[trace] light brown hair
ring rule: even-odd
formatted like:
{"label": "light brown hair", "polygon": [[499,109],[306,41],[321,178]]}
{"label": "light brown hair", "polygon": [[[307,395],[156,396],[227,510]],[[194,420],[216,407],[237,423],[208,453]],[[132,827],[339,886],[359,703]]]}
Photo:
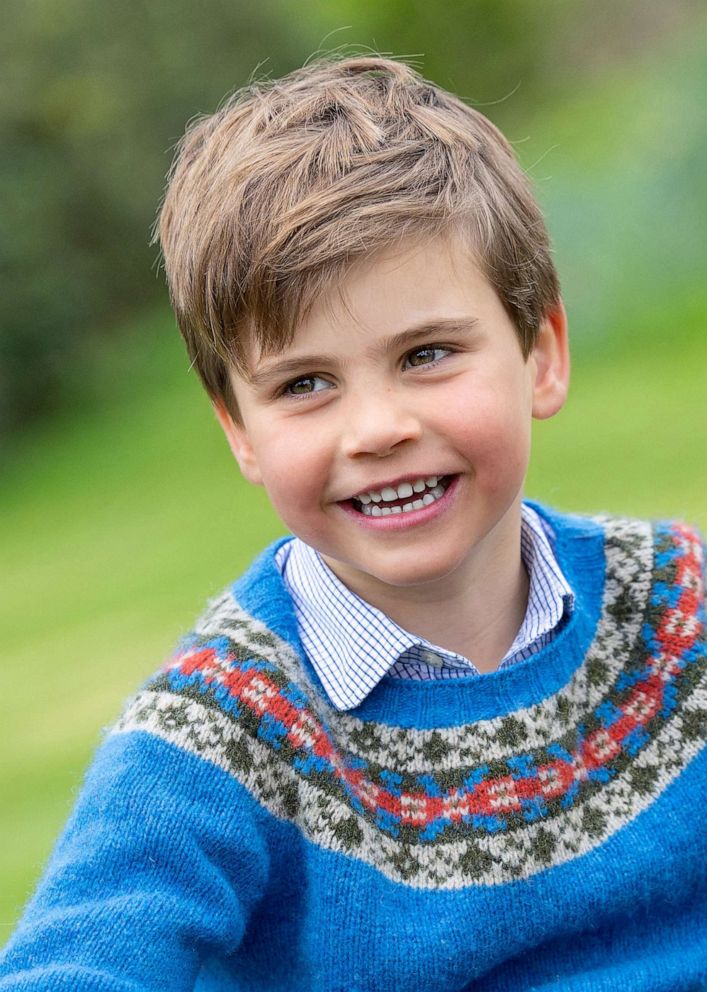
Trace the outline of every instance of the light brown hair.
{"label": "light brown hair", "polygon": [[255,83],[235,93],[217,113],[192,123],[178,147],[157,226],[173,308],[190,356],[212,400],[222,400],[233,416],[238,415],[229,377],[230,365],[243,370],[249,341],[267,353],[285,347],[314,301],[340,279],[354,261],[408,239],[461,231],[514,323],[524,355],[530,354],[541,321],[560,294],[543,218],[509,143],[487,118],[455,96],[428,82],[405,63],[374,56],[318,60],[278,80]]}

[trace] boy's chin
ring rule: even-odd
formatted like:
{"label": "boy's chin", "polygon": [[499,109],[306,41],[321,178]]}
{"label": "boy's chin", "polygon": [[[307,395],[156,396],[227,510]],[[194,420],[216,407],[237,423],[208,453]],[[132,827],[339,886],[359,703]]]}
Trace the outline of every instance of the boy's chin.
{"label": "boy's chin", "polygon": [[429,560],[421,561],[420,557],[412,554],[408,556],[387,556],[385,561],[362,564],[340,561],[334,558],[323,556],[330,568],[345,585],[364,598],[374,594],[377,589],[381,591],[427,589],[432,585],[447,580],[461,565],[461,561],[437,560]]}

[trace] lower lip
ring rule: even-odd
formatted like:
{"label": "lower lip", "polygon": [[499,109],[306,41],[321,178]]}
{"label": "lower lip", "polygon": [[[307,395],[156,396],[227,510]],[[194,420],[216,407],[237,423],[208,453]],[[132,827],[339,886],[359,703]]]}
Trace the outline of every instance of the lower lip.
{"label": "lower lip", "polygon": [[353,518],[358,525],[378,532],[399,531],[425,524],[434,520],[449,509],[455,497],[460,477],[458,475],[452,477],[443,495],[432,503],[419,509],[377,517],[366,515],[355,509],[352,502],[348,500],[338,504],[347,515]]}

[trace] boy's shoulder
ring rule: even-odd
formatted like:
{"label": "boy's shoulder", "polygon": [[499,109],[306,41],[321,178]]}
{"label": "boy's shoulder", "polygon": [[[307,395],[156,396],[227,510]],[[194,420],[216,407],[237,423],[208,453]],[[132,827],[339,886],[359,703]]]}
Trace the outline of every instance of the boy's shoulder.
{"label": "boy's shoulder", "polygon": [[626,568],[626,581],[631,581],[631,566],[641,562],[643,578],[649,571],[651,582],[662,576],[661,570],[667,558],[671,560],[685,557],[693,565],[704,567],[704,539],[697,527],[678,518],[660,519],[647,519],[607,513],[583,514],[559,511],[540,503],[528,501],[542,519],[559,556],[569,560],[586,552],[585,544],[601,548],[604,565],[604,582],[615,581],[622,565]]}

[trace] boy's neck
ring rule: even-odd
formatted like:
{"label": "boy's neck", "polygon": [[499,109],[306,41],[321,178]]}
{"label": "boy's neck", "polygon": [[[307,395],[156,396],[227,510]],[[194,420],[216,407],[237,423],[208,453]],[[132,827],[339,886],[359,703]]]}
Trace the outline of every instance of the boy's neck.
{"label": "boy's neck", "polygon": [[[505,528],[501,541],[490,540],[477,549],[476,557],[464,570],[453,573],[431,585],[395,587],[381,584],[374,598],[368,593],[364,598],[405,630],[417,635],[435,645],[465,657],[481,672],[495,671],[509,650],[524,619],[528,601],[529,578],[520,553],[520,511],[519,505],[513,525]],[[333,562],[328,564],[343,582],[356,593],[356,583]]]}

